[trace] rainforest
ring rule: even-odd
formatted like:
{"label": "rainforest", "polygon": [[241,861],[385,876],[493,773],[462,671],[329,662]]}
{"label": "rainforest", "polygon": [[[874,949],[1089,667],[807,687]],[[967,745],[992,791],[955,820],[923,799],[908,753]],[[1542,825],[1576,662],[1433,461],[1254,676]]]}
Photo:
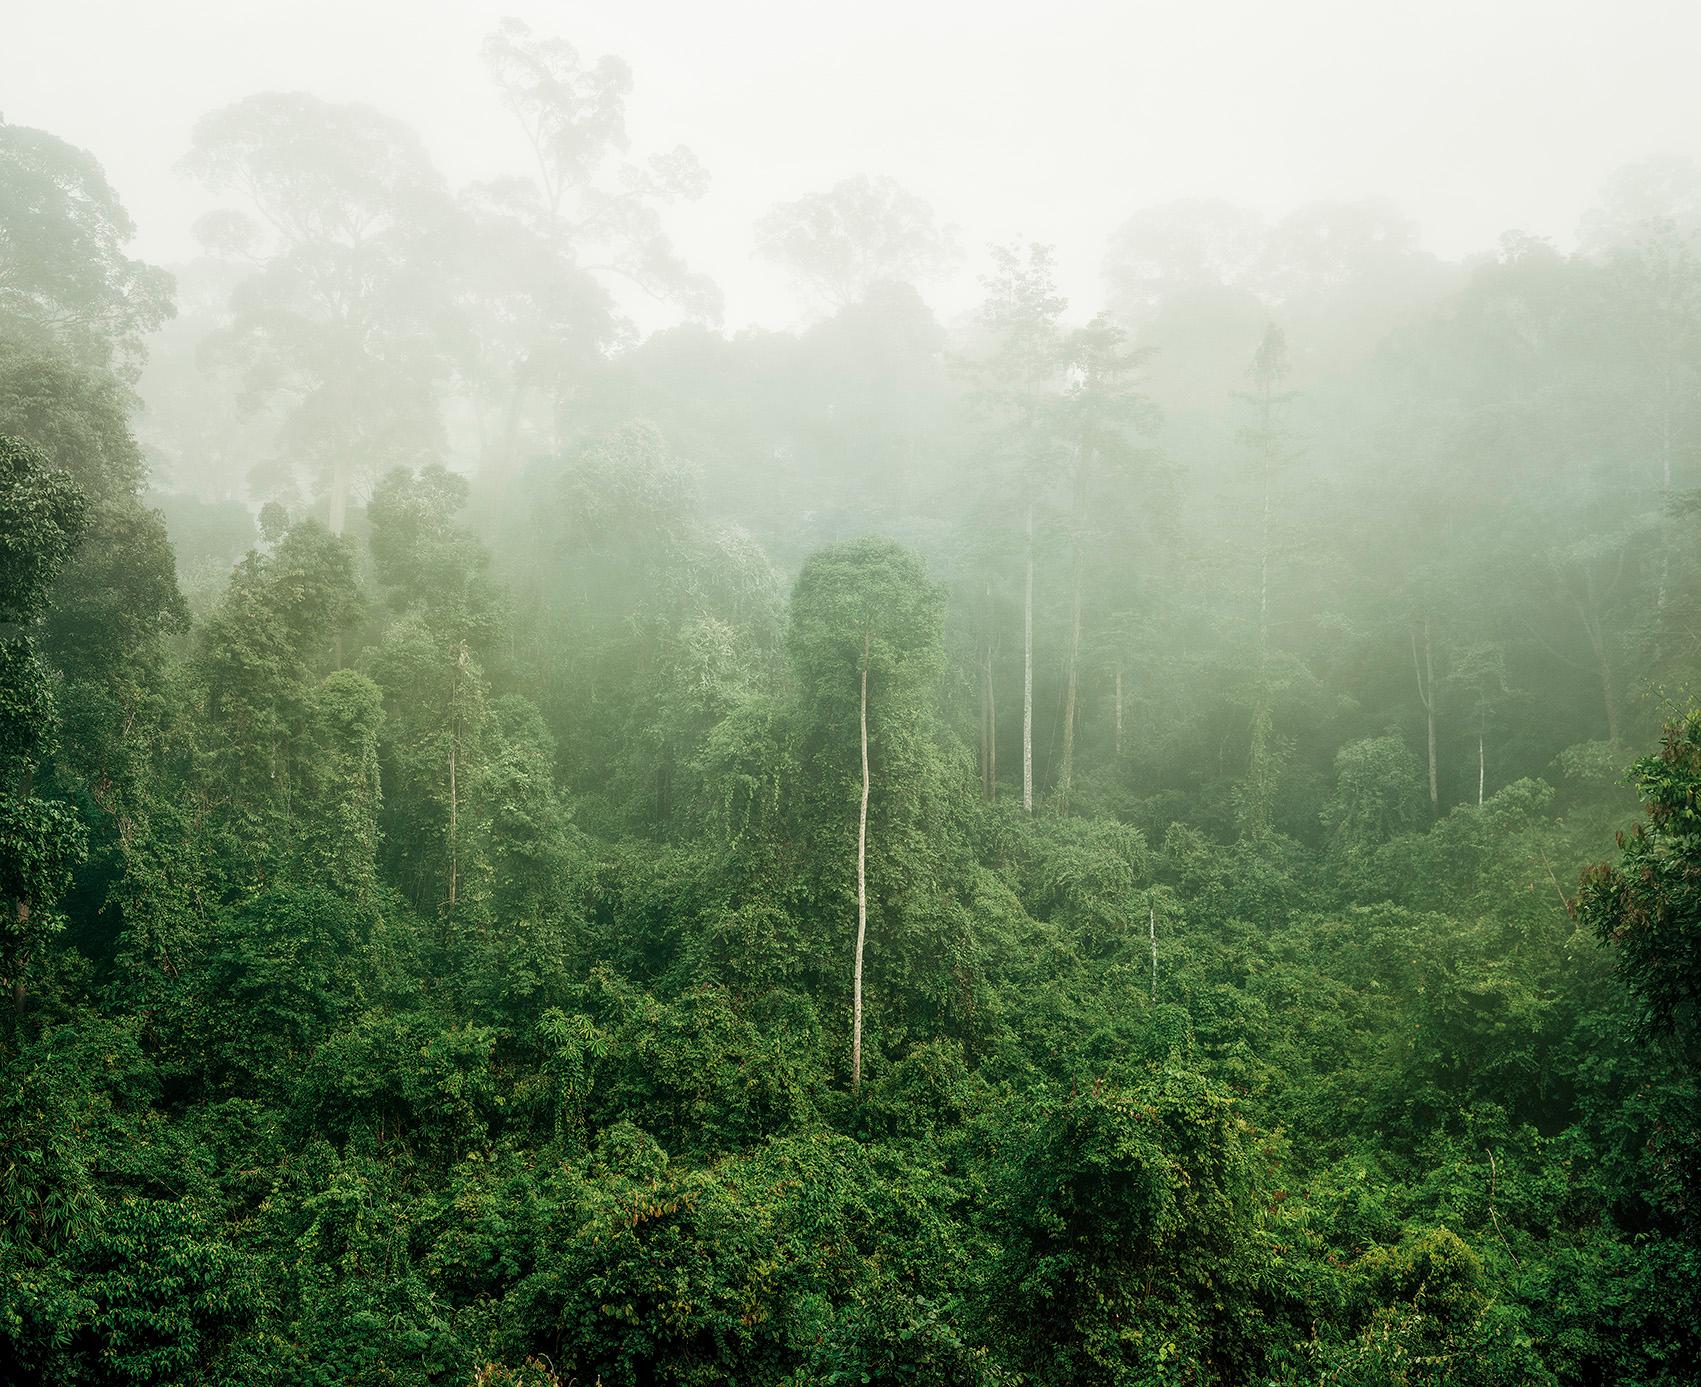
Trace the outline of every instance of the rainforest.
{"label": "rainforest", "polygon": [[[1701,1380],[1701,164],[1648,134],[1582,187],[1570,222],[1446,247],[1389,197],[1159,196],[1118,184],[1115,218],[962,225],[950,182],[773,159],[758,216],[724,213],[666,81],[569,33],[568,17],[482,15],[433,141],[374,97],[148,78],[164,104],[194,99],[177,142],[122,184],[78,123],[52,129],[46,18],[11,48],[0,161],[0,1379],[21,1384],[691,1385],[1677,1387]],[[1125,130],[1072,125],[1114,183]],[[762,83],[781,39],[715,80]],[[140,170],[122,114],[106,113],[114,151]]]}

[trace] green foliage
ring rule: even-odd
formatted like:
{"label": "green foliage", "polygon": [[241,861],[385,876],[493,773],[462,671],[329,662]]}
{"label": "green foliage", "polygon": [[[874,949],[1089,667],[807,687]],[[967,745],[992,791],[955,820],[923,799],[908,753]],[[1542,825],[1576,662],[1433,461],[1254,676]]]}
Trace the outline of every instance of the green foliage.
{"label": "green foliage", "polygon": [[[375,111],[282,93],[244,99],[199,123],[188,171],[246,202],[201,224],[208,245],[243,257],[190,272],[191,317],[146,393],[148,450],[232,498],[250,466],[263,510],[174,499],[148,510],[128,387],[138,342],[168,311],[163,278],[121,254],[130,226],[92,160],[35,131],[0,129],[0,887],[0,1277],[0,1377],[21,1382],[499,1384],[1418,1384],[1689,1383],[1700,1355],[1701,1091],[1696,1085],[1701,714],[1682,714],[1632,774],[1648,810],[1613,864],[1575,875],[1629,810],[1621,747],[1652,732],[1644,688],[1689,685],[1701,569],[1686,542],[1697,360],[1687,323],[1701,273],[1680,237],[1627,244],[1621,207],[1596,259],[1523,242],[1447,277],[1377,208],[1315,208],[1277,224],[1199,205],[1145,215],[1115,240],[1108,274],[1125,321],[1067,319],[1046,246],[996,251],[983,314],[947,328],[906,285],[946,248],[924,207],[875,182],[781,209],[773,247],[844,307],[797,334],[672,329],[629,343],[601,263],[698,312],[713,299],[665,243],[657,209],[702,185],[688,153],[625,161],[626,72],[507,21],[484,57],[537,155],[536,176],[451,193],[409,131]],[[859,887],[867,886],[861,1068],[847,1065]],[[1251,355],[1253,488],[1226,463]],[[1038,793],[1031,813],[1012,792],[1030,750]],[[1149,447],[1156,396],[1169,406],[1164,456]]]}
{"label": "green foliage", "polygon": [[1646,820],[1620,839],[1624,859],[1619,865],[1598,867],[1585,880],[1582,903],[1585,918],[1604,941],[1614,946],[1630,986],[1642,1003],[1649,1029],[1672,1037],[1691,1054],[1701,1047],[1701,716],[1693,713],[1668,727],[1660,755],[1639,759],[1631,772],[1646,804]]}

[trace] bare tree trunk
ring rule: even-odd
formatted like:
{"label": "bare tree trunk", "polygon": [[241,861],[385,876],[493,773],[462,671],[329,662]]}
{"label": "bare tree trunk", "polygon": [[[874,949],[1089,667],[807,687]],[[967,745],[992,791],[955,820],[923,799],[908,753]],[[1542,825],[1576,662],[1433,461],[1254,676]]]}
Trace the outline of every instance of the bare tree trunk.
{"label": "bare tree trunk", "polygon": [[1428,778],[1429,796],[1433,812],[1439,813],[1438,792],[1436,707],[1430,620],[1427,615],[1422,622],[1423,638],[1422,661],[1420,665],[1416,632],[1412,634],[1412,651],[1420,701],[1426,713],[1427,728]]}
{"label": "bare tree trunk", "polygon": [[465,672],[468,652],[464,642],[458,647],[451,691],[450,743],[449,748],[449,854],[448,909],[451,917],[455,911],[458,895],[458,758],[462,729],[462,682]]}
{"label": "bare tree trunk", "polygon": [[989,765],[990,757],[990,743],[988,701],[989,691],[985,667],[982,663],[979,720],[979,763],[982,799],[987,802],[991,800]]}
{"label": "bare tree trunk", "polygon": [[1593,583],[1587,585],[1589,601],[1573,597],[1573,602],[1593,653],[1601,689],[1605,718],[1609,742],[1619,742],[1619,716],[1617,694],[1605,634],[1594,608]]}
{"label": "bare tree trunk", "polygon": [[1151,957],[1151,975],[1150,994],[1151,1000],[1155,1005],[1158,966],[1157,943],[1155,924],[1155,902],[1148,892],[1150,945]]}
{"label": "bare tree trunk", "polygon": [[1484,734],[1479,727],[1479,772],[1478,795],[1477,803],[1479,808],[1483,805],[1484,799],[1485,777],[1485,767]]}
{"label": "bare tree trunk", "polygon": [[1074,479],[1072,509],[1071,610],[1059,791],[1060,808],[1065,809],[1072,789],[1075,725],[1078,703],[1079,652],[1081,631],[1082,592],[1085,549],[1086,506],[1091,465],[1094,459],[1093,447],[1077,442],[1074,452]]}
{"label": "bare tree trunk", "polygon": [[865,631],[860,700],[860,736],[862,787],[859,817],[857,856],[857,927],[854,956],[853,983],[852,1092],[860,1092],[862,1059],[863,962],[867,921],[866,856],[868,810],[870,790],[867,719],[869,637]]}
{"label": "bare tree trunk", "polygon": [[1115,673],[1115,734],[1114,749],[1116,757],[1120,759],[1122,752],[1123,720],[1123,671],[1119,663]]}
{"label": "bare tree trunk", "polygon": [[333,535],[341,536],[345,531],[348,496],[351,482],[351,464],[346,457],[341,456],[333,463],[329,498],[328,527]]}
{"label": "bare tree trunk", "polygon": [[458,866],[457,815],[458,798],[457,783],[457,740],[452,731],[450,740],[449,773],[450,800],[449,805],[449,854],[448,909],[452,916],[457,902]]}
{"label": "bare tree trunk", "polygon": [[1609,658],[1605,652],[1604,641],[1596,640],[1596,654],[1609,742],[1616,744],[1620,742],[1620,728],[1618,700]]}
{"label": "bare tree trunk", "polygon": [[1030,502],[1026,517],[1024,620],[1023,744],[1023,810],[1032,813],[1033,801],[1032,731],[1033,715],[1033,586],[1034,575],[1033,509]]}
{"label": "bare tree trunk", "polygon": [[1072,788],[1073,756],[1078,684],[1078,658],[1081,628],[1081,561],[1077,552],[1071,602],[1071,622],[1059,788],[1060,808],[1066,809]]}

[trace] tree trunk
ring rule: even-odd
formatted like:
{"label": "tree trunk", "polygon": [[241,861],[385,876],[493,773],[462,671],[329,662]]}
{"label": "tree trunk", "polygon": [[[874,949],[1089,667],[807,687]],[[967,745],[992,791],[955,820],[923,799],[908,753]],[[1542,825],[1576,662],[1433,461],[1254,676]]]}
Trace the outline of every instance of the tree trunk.
{"label": "tree trunk", "polygon": [[458,894],[458,755],[462,729],[462,685],[468,654],[464,641],[458,647],[451,691],[449,762],[449,817],[448,834],[449,844],[448,909],[451,917],[456,909]]}
{"label": "tree trunk", "polygon": [[1597,641],[1596,652],[1609,743],[1618,744],[1620,740],[1620,730],[1618,700],[1609,658],[1606,653],[1603,641]]}
{"label": "tree trunk", "polygon": [[1596,662],[1609,741],[1615,744],[1619,742],[1619,713],[1617,696],[1609,652],[1602,624],[1597,615],[1593,586],[1593,582],[1587,583],[1588,601],[1575,598],[1573,600]]}
{"label": "tree trunk", "polygon": [[348,496],[351,482],[351,465],[347,457],[340,457],[333,463],[332,470],[328,514],[328,528],[333,535],[341,536],[345,531]]}
{"label": "tree trunk", "polygon": [[1120,759],[1122,752],[1123,718],[1123,672],[1120,663],[1115,672],[1115,734],[1114,749],[1116,757]]}
{"label": "tree trunk", "polygon": [[1484,736],[1482,731],[1479,727],[1479,772],[1478,795],[1477,803],[1479,808],[1483,805],[1484,799],[1485,777],[1485,765]]}
{"label": "tree trunk", "polygon": [[1033,509],[1030,502],[1026,517],[1024,617],[1023,745],[1023,810],[1032,813],[1033,801],[1032,731],[1033,713],[1033,585],[1034,576]]}
{"label": "tree trunk", "polygon": [[990,801],[989,757],[990,747],[988,708],[988,692],[984,667],[981,672],[981,684],[979,718],[979,752],[980,788],[983,801]]}
{"label": "tree trunk", "polygon": [[869,638],[865,632],[860,699],[860,739],[862,782],[857,851],[857,920],[853,972],[852,1092],[860,1092],[862,1059],[863,962],[867,921],[866,854],[868,810],[870,790],[867,719],[868,699],[868,664]]}
{"label": "tree trunk", "polygon": [[1430,620],[1426,615],[1422,622],[1423,638],[1422,660],[1420,665],[1416,632],[1412,634],[1412,650],[1420,702],[1426,713],[1427,734],[1428,789],[1433,813],[1439,813],[1438,789],[1436,707]]}
{"label": "tree trunk", "polygon": [[452,730],[449,751],[449,824],[448,829],[449,849],[448,900],[449,913],[453,915],[457,901],[458,866],[457,860],[458,842],[457,810],[458,802],[457,779],[457,754],[456,737]]}
{"label": "tree trunk", "polygon": [[1155,1005],[1158,965],[1157,942],[1155,926],[1155,902],[1149,893],[1148,897],[1151,964],[1151,973],[1150,996],[1151,1000]]}
{"label": "tree trunk", "polygon": [[1077,545],[1072,584],[1070,633],[1059,788],[1059,808],[1066,810],[1072,788],[1073,756],[1078,687],[1078,662],[1081,628],[1081,556]]}
{"label": "tree trunk", "polygon": [[1071,610],[1061,762],[1059,778],[1060,808],[1066,809],[1072,787],[1075,726],[1078,703],[1079,652],[1081,631],[1082,591],[1085,551],[1086,506],[1094,448],[1084,442],[1076,444],[1072,509]]}

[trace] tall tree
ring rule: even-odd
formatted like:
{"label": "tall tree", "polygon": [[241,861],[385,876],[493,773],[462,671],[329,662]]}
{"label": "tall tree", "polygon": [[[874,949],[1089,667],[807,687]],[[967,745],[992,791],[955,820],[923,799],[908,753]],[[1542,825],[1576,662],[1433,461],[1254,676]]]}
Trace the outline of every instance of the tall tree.
{"label": "tall tree", "polygon": [[858,811],[856,819],[854,870],[856,910],[851,977],[851,1080],[853,1091],[861,1088],[863,1059],[863,973],[869,910],[869,805],[880,768],[880,795],[894,798],[907,792],[902,777],[920,739],[925,742],[934,681],[938,677],[943,606],[942,595],[915,557],[888,540],[862,540],[822,549],[805,564],[794,591],[788,646],[803,689],[807,715],[826,767],[845,764],[838,746],[854,740]]}
{"label": "tall tree", "polygon": [[[527,423],[547,451],[557,449],[572,437],[574,407],[584,406],[588,381],[607,349],[633,334],[615,291],[633,288],[646,299],[672,305],[694,321],[717,322],[722,302],[713,281],[690,268],[678,253],[664,223],[668,207],[702,197],[709,178],[685,145],[633,159],[626,117],[634,76],[625,61],[608,54],[592,62],[567,40],[539,35],[521,20],[508,18],[485,39],[481,54],[493,84],[518,124],[531,157],[532,176],[475,183],[462,199],[469,216],[462,282],[472,380],[479,393],[500,403],[499,421],[483,438],[484,463],[497,482],[511,478],[521,461]],[[528,405],[541,395],[549,417],[532,421]]]}
{"label": "tall tree", "polygon": [[111,370],[122,380],[133,380],[141,365],[143,339],[172,315],[171,275],[123,254],[136,230],[94,157],[45,132],[0,121],[0,334],[39,349],[61,350],[82,365]]}
{"label": "tall tree", "polygon": [[954,231],[939,226],[929,204],[891,178],[860,175],[839,181],[832,188],[775,206],[756,224],[757,254],[783,268],[810,291],[836,309],[862,300],[879,283],[919,284],[950,267],[959,253]]}
{"label": "tall tree", "polygon": [[210,213],[196,228],[210,249],[251,261],[256,269],[232,291],[229,323],[213,340],[221,355],[238,369],[251,402],[275,404],[283,414],[271,486],[287,493],[297,468],[306,468],[319,484],[331,533],[341,535],[358,483],[398,463],[418,464],[444,448],[439,393],[448,364],[445,257],[455,220],[447,189],[412,129],[366,106],[329,103],[301,93],[264,93],[212,112],[198,120],[184,167],[214,192],[237,194],[251,209]]}
{"label": "tall tree", "polygon": [[[1131,488],[1140,454],[1135,437],[1150,425],[1150,407],[1134,387],[1134,377],[1146,354],[1129,348],[1122,330],[1101,317],[1068,337],[1064,348],[1069,382],[1059,422],[1068,441],[1068,521],[1071,568],[1062,746],[1057,785],[1059,805],[1066,809],[1073,784],[1082,643],[1084,589],[1094,552],[1107,538],[1102,519],[1123,509],[1110,503],[1110,497]],[[1132,547],[1133,537],[1125,533],[1115,536],[1119,547]]]}
{"label": "tall tree", "polygon": [[86,503],[66,473],[52,470],[43,456],[17,439],[0,435],[0,626],[7,630],[0,643],[0,731],[0,889],[10,904],[0,928],[0,969],[10,987],[18,1015],[24,1008],[28,963],[60,924],[53,908],[85,846],[82,826],[69,806],[36,795],[35,771],[52,749],[56,723],[51,679],[39,655],[33,631],[46,611],[51,584],[81,540],[86,524]]}
{"label": "tall tree", "polygon": [[994,247],[994,271],[986,280],[987,295],[980,313],[987,340],[973,362],[983,398],[1000,432],[1004,467],[998,482],[1011,493],[1023,533],[1023,601],[1022,760],[1023,810],[1032,813],[1034,793],[1033,723],[1035,512],[1061,451],[1056,426],[1063,362],[1061,316],[1067,302],[1057,293],[1050,247]]}
{"label": "tall tree", "polygon": [[1271,589],[1277,497],[1285,469],[1293,459],[1293,443],[1284,414],[1293,397],[1286,387],[1290,366],[1285,334],[1275,323],[1268,324],[1248,369],[1252,390],[1246,397],[1252,411],[1252,422],[1243,429],[1242,440],[1252,455],[1255,472],[1258,571],[1256,579],[1255,662],[1247,772],[1237,808],[1243,833],[1256,836],[1268,829],[1281,748],[1274,727],[1271,658]]}

